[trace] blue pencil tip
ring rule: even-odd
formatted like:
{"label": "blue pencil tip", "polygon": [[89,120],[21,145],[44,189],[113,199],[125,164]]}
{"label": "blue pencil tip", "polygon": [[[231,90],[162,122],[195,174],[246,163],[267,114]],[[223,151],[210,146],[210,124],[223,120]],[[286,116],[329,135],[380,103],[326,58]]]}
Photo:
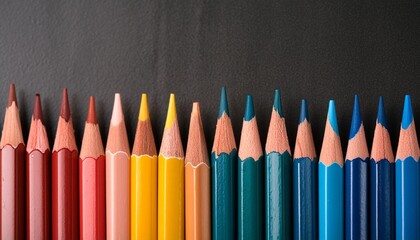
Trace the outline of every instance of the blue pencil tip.
{"label": "blue pencil tip", "polygon": [[302,123],[305,119],[309,122],[310,122],[307,106],[307,101],[304,99],[302,99],[301,104],[301,110],[300,114],[299,123]]}
{"label": "blue pencil tip", "polygon": [[273,107],[276,112],[281,116],[279,117],[283,117],[283,115],[281,101],[281,94],[280,90],[276,89],[275,92],[274,96],[274,100]]}
{"label": "blue pencil tip", "polygon": [[385,111],[383,98],[384,97],[380,96],[379,101],[377,117],[377,122],[383,126],[383,127],[387,129],[388,128],[387,123]]}
{"label": "blue pencil tip", "polygon": [[250,95],[247,96],[244,118],[245,121],[249,121],[253,118],[255,117],[254,107],[253,100],[252,96]]}
{"label": "blue pencil tip", "polygon": [[331,126],[337,135],[339,135],[338,125],[337,120],[336,113],[335,104],[334,100],[330,100],[329,103],[328,115],[328,119],[330,123]]}
{"label": "blue pencil tip", "polygon": [[362,119],[360,110],[359,99],[357,95],[355,95],[353,112],[349,139],[352,139],[358,132],[360,128],[362,123]]}
{"label": "blue pencil tip", "polygon": [[221,92],[220,102],[219,113],[218,118],[221,118],[223,114],[224,113],[225,113],[229,116],[230,116],[227,99],[226,89],[223,85]]}
{"label": "blue pencil tip", "polygon": [[405,98],[403,114],[402,121],[402,127],[403,129],[407,129],[409,127],[413,120],[413,114],[412,109],[411,100],[409,95],[406,95]]}

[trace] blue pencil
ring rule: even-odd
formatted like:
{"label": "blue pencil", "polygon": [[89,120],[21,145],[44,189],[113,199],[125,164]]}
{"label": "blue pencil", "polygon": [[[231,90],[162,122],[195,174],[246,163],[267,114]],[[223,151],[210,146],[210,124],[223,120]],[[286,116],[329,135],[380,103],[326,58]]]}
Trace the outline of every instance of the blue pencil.
{"label": "blue pencil", "polygon": [[376,124],[371,153],[370,169],[370,239],[375,240],[391,240],[395,239],[395,161],[388,130],[383,101],[382,97],[380,97]]}
{"label": "blue pencil", "polygon": [[396,157],[396,239],[420,239],[419,231],[420,231],[419,221],[420,215],[419,207],[420,203],[419,178],[419,162],[420,154],[414,121],[411,103],[410,96],[406,95],[405,100],[401,127],[398,147]]}
{"label": "blue pencil", "polygon": [[317,205],[316,184],[317,180],[316,175],[316,167],[317,161],[311,126],[308,113],[306,100],[302,100],[300,117],[296,140],[293,164],[293,193],[294,213],[293,217],[294,223],[294,240],[313,240],[317,239]]}
{"label": "blue pencil", "polygon": [[364,128],[361,115],[358,96],[356,94],[354,102],[354,106],[349,138],[345,164],[345,226],[346,240],[363,240],[368,239],[368,167],[369,155],[366,140]]}
{"label": "blue pencil", "polygon": [[328,114],[320,157],[319,165],[319,240],[339,240],[344,238],[344,209],[343,205],[344,201],[344,179],[343,166],[344,162],[339,134],[334,101],[330,99]]}

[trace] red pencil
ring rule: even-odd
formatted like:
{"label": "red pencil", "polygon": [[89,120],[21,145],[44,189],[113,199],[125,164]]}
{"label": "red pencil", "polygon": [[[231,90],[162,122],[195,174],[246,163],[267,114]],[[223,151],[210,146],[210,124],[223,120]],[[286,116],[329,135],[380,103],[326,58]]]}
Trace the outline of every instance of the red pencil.
{"label": "red pencil", "polygon": [[64,88],[61,106],[61,112],[59,117],[55,141],[52,154],[52,238],[61,240],[66,239],[78,239],[79,235],[79,207],[78,203],[79,199],[78,180],[78,152],[75,140],[74,132],[67,93],[67,89]]}
{"label": "red pencil", "polygon": [[104,150],[96,115],[94,96],[91,96],[82,144],[80,154],[79,164],[80,168],[80,239],[87,239],[91,240],[96,239],[100,240],[105,238],[105,161]]}
{"label": "red pencil", "polygon": [[15,86],[11,83],[10,88],[8,104],[6,110],[2,135],[0,143],[0,170],[1,184],[0,199],[1,203],[0,214],[1,227],[0,232],[0,239],[24,239],[26,227],[25,216],[25,148],[22,133],[18,107],[16,99]]}
{"label": "red pencil", "polygon": [[50,151],[47,133],[43,121],[42,110],[41,106],[40,95],[36,93],[34,108],[29,135],[26,149],[27,185],[27,234],[27,239],[42,239],[47,240],[51,238],[51,211],[50,174]]}

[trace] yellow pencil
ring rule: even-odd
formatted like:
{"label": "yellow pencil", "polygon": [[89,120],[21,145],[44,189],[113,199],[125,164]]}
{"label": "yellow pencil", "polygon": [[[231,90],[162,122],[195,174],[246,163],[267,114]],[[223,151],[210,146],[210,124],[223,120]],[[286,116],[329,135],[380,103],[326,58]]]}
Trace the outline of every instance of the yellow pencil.
{"label": "yellow pencil", "polygon": [[131,159],[131,238],[134,239],[141,239],[140,238],[152,240],[157,239],[157,158],[156,149],[148,108],[147,94],[142,94],[137,127],[132,154]]}
{"label": "yellow pencil", "polygon": [[175,95],[171,93],[167,116],[160,152],[158,158],[158,239],[165,240],[172,240],[184,239],[184,155],[183,148],[180,136],[176,112]]}

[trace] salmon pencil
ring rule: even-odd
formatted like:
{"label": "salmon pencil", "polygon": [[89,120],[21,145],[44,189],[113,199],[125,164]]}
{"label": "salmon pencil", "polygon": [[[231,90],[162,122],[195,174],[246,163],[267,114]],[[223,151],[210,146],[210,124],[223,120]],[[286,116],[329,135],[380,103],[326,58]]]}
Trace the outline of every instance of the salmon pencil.
{"label": "salmon pencil", "polygon": [[25,147],[22,133],[18,107],[16,98],[15,85],[11,83],[9,93],[9,97],[4,120],[3,130],[0,143],[0,175],[2,181],[0,191],[0,198],[1,202],[0,215],[1,228],[0,231],[0,239],[25,239],[26,224],[25,193],[26,189],[25,185],[26,181],[25,176]]}
{"label": "salmon pencil", "polygon": [[147,94],[142,94],[139,114],[133,149],[131,157],[131,239],[138,239],[142,238],[153,240],[157,239],[157,154],[148,107]]}
{"label": "salmon pencil", "polygon": [[171,93],[170,97],[167,117],[160,150],[158,158],[158,239],[163,240],[172,240],[184,239],[184,154],[179,129],[176,111],[175,95]]}
{"label": "salmon pencil", "polygon": [[52,239],[77,239],[79,236],[79,165],[79,157],[75,139],[73,126],[68,99],[67,89],[63,89],[61,108],[52,155]]}
{"label": "salmon pencil", "polygon": [[98,240],[105,239],[105,161],[104,150],[98,123],[96,115],[95,100],[92,95],[90,98],[88,111],[80,154],[79,164],[80,168],[80,239]]}
{"label": "salmon pencil", "polygon": [[130,239],[130,152],[124,117],[122,107],[120,94],[115,94],[114,105],[110,124],[106,149],[106,226],[106,238],[109,240]]}
{"label": "salmon pencil", "polygon": [[185,200],[186,236],[186,240],[193,240],[197,239],[206,240],[211,240],[211,226],[210,193],[210,171],[208,155],[204,133],[201,119],[199,102],[195,102],[192,109],[190,124],[186,154],[185,159]]}
{"label": "salmon pencil", "polygon": [[351,240],[364,240],[368,239],[368,166],[369,156],[363,124],[360,109],[358,96],[356,94],[354,102],[354,106],[347,151],[345,163],[345,231],[346,239]]}
{"label": "salmon pencil", "polygon": [[40,95],[36,93],[34,108],[26,150],[27,188],[27,197],[26,201],[27,211],[27,239],[35,240],[38,239],[43,239],[47,240],[51,239],[51,174],[50,170],[51,166],[50,151],[48,138],[43,120]]}
{"label": "salmon pencil", "polygon": [[396,230],[396,239],[400,240],[407,239],[420,239],[420,208],[419,169],[419,163],[420,153],[414,120],[412,109],[410,96],[406,94],[404,105],[400,134],[396,157]]}

